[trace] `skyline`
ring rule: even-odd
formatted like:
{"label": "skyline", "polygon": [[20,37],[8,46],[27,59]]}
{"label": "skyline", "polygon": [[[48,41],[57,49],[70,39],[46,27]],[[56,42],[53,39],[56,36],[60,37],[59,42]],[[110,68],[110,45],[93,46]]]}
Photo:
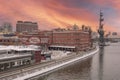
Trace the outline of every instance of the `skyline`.
{"label": "skyline", "polygon": [[94,31],[95,31],[98,29],[99,23],[99,15],[100,9],[101,9],[104,15],[104,19],[105,19],[104,23],[105,31],[109,32],[110,31],[117,31],[117,33],[120,29],[119,25],[120,15],[120,10],[119,12],[120,7],[119,5],[120,1],[116,0],[117,1],[107,0],[102,0],[98,1],[94,0],[83,0],[85,1],[77,0],[39,0],[24,0],[26,1],[20,0],[8,0],[10,1],[4,0],[0,0],[1,5],[0,6],[0,24],[1,26],[3,22],[11,22],[15,28],[15,25],[18,20],[26,21],[29,21],[38,22],[39,28],[40,29],[51,29],[59,27],[63,28],[66,27],[76,24],[79,26],[83,25],[90,26],[91,26]]}

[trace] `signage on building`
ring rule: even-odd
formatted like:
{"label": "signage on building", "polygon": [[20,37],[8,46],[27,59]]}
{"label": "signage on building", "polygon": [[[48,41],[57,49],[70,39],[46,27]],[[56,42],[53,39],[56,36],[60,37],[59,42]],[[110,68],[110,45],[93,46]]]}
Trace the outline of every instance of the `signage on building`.
{"label": "signage on building", "polygon": [[35,44],[40,43],[40,39],[37,37],[31,37],[29,40],[29,42]]}

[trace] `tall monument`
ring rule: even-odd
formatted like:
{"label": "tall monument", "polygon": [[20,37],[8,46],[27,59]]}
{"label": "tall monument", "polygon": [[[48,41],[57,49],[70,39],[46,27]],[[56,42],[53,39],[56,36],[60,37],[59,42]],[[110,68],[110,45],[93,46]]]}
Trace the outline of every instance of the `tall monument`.
{"label": "tall monument", "polygon": [[104,32],[103,25],[104,17],[103,19],[103,14],[100,10],[100,16],[99,23],[99,27],[98,31],[99,35],[99,44],[100,46],[104,46],[105,45],[104,38]]}

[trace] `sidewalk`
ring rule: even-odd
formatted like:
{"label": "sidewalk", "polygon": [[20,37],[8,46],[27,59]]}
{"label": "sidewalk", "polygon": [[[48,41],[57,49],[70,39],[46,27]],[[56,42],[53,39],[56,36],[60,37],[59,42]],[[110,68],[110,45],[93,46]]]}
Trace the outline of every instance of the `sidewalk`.
{"label": "sidewalk", "polygon": [[[13,71],[11,70],[7,72],[2,72],[4,73],[0,74],[0,80],[10,80],[18,77],[19,75],[19,77],[24,75],[33,73],[39,70],[39,71],[43,69],[44,68],[59,64],[62,62],[64,62],[68,61],[77,57],[80,57],[84,55],[80,53],[81,54],[72,54],[60,59],[54,60],[53,60],[46,62],[35,64],[30,65],[26,67],[21,68],[13,69]],[[86,53],[87,55],[87,52]]]}

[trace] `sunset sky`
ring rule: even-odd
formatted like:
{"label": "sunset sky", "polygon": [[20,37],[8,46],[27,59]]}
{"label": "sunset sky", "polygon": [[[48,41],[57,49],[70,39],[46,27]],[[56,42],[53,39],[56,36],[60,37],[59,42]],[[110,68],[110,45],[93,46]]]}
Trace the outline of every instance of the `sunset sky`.
{"label": "sunset sky", "polygon": [[38,22],[39,26],[39,29],[51,29],[59,27],[65,27],[70,26],[74,24],[76,24],[80,26],[84,24],[85,25],[91,26],[93,30],[97,30],[98,26],[99,16],[100,8],[103,12],[105,21],[104,22],[105,26],[105,31],[115,31],[119,32],[120,30],[120,0],[0,0],[0,25],[1,25],[5,22],[11,22],[14,27],[15,27],[16,22],[19,20],[23,20],[29,21]]}

